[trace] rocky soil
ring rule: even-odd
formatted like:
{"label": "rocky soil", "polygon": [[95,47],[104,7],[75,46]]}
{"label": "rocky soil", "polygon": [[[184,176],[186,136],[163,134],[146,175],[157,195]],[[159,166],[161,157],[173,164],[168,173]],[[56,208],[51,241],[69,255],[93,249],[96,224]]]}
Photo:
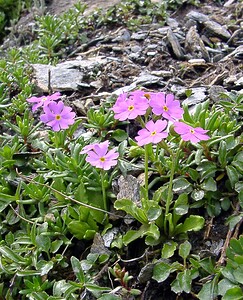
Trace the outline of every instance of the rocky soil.
{"label": "rocky soil", "polygon": [[[65,60],[54,67],[50,67],[51,73],[51,86],[54,91],[68,92],[71,101],[81,113],[85,113],[85,107],[106,99],[112,93],[118,94],[122,91],[128,91],[138,87],[156,90],[171,91],[180,99],[186,98],[185,91],[191,89],[191,96],[185,101],[190,105],[203,101],[209,97],[215,101],[220,98],[220,93],[233,90],[242,91],[243,81],[242,61],[243,55],[243,29],[242,8],[239,2],[231,0],[219,5],[213,1],[207,1],[199,7],[185,5],[169,17],[164,25],[155,22],[151,24],[142,25],[133,32],[124,27],[104,27],[88,32],[88,42],[76,48],[72,52],[67,54]],[[48,71],[45,66],[34,65],[35,78],[38,92],[48,92]],[[66,1],[61,1],[58,6],[53,0],[46,10],[58,14],[64,10]],[[100,1],[93,1],[89,9],[103,5]],[[115,4],[120,1],[114,0],[109,5]],[[69,1],[68,7],[75,1]]]}

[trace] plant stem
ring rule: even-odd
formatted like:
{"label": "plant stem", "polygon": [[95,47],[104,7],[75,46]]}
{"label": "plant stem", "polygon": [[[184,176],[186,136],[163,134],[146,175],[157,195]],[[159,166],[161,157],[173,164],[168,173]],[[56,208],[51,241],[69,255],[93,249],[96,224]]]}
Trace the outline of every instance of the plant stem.
{"label": "plant stem", "polygon": [[145,145],[145,164],[144,162],[145,166],[145,183],[146,197],[146,201],[150,200],[149,199],[148,194],[148,168],[149,152],[149,145]]}
{"label": "plant stem", "polygon": [[179,158],[180,150],[180,146],[181,146],[180,144],[177,150],[175,155],[173,154],[171,154],[172,164],[171,169],[169,182],[168,191],[166,202],[165,212],[164,225],[164,231],[167,232],[167,222],[169,222],[169,217],[168,219],[169,211],[172,202],[173,196],[172,187],[173,189],[173,182],[175,171]]}
{"label": "plant stem", "polygon": [[105,183],[104,177],[105,173],[104,175],[104,170],[101,170],[101,174],[100,172],[101,178],[101,184],[102,190],[103,202],[104,210],[107,211],[107,206],[106,191],[105,186],[104,182]]}

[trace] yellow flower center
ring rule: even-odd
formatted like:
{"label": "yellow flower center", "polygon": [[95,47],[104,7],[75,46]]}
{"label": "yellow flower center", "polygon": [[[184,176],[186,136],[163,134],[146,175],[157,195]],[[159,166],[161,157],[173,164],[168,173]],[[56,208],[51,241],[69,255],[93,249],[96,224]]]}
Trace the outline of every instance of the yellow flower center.
{"label": "yellow flower center", "polygon": [[165,106],[167,105],[163,106],[163,110],[167,112],[169,110],[167,106]]}
{"label": "yellow flower center", "polygon": [[105,158],[103,157],[101,157],[100,160],[101,162],[105,162]]}
{"label": "yellow flower center", "polygon": [[133,107],[135,106],[131,105],[129,107],[128,105],[128,110],[131,111],[135,108]]}
{"label": "yellow flower center", "polygon": [[44,103],[47,99],[47,97],[43,97],[42,100]]}
{"label": "yellow flower center", "polygon": [[61,116],[60,115],[56,115],[55,118],[56,120],[60,120],[61,118]]}
{"label": "yellow flower center", "polygon": [[195,130],[194,129],[190,129],[190,131],[193,135],[195,132]]}
{"label": "yellow flower center", "polygon": [[151,132],[151,136],[152,136],[156,135],[156,131],[152,131],[154,132]]}
{"label": "yellow flower center", "polygon": [[151,97],[150,98],[150,94],[144,94],[144,97],[148,99],[149,101]]}

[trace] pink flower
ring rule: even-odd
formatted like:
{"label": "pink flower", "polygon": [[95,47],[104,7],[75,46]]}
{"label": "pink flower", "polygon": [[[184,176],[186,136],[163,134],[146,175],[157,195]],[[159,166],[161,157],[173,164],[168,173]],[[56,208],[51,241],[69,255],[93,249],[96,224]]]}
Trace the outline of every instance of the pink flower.
{"label": "pink flower", "polygon": [[142,91],[136,91],[129,94],[125,93],[121,94],[118,98],[112,109],[115,113],[114,118],[123,121],[127,119],[135,119],[137,116],[145,114],[147,109],[149,106],[148,99],[144,96]]}
{"label": "pink flower", "polygon": [[27,99],[26,101],[30,103],[37,103],[33,105],[32,110],[33,112],[37,110],[40,107],[44,107],[48,105],[52,101],[60,99],[61,95],[59,92],[57,92],[51,95],[38,97],[33,96],[33,97]]}
{"label": "pink flower", "polygon": [[175,122],[174,124],[174,128],[175,132],[181,135],[182,140],[186,141],[190,141],[194,143],[196,143],[202,140],[208,140],[210,137],[206,134],[205,133],[209,131],[207,130],[202,129],[204,128],[198,127],[194,128],[191,126],[181,122]]}
{"label": "pink flower", "polygon": [[57,102],[58,103],[51,101],[48,105],[43,107],[44,112],[45,113],[40,116],[41,121],[45,123],[47,125],[52,127],[53,131],[59,131],[62,129],[66,129],[71,125],[75,122],[74,121],[75,113],[70,110],[73,110],[69,107],[64,105],[65,104],[61,101]]}
{"label": "pink flower", "polygon": [[117,165],[117,159],[119,155],[115,150],[115,149],[108,151],[108,142],[102,142],[104,143],[97,144],[93,144],[93,149],[86,153],[89,155],[87,156],[86,161],[90,163],[91,165],[101,169],[108,170],[113,166]]}
{"label": "pink flower", "polygon": [[108,148],[109,144],[109,141],[105,141],[103,142],[99,144],[100,143],[95,143],[85,146],[80,153],[83,154],[87,154],[89,151],[94,150],[94,146],[97,145],[104,146],[102,145],[107,145]]}
{"label": "pink flower", "polygon": [[151,143],[156,144],[160,142],[160,141],[168,136],[168,133],[164,131],[162,131],[166,128],[167,124],[167,121],[158,120],[154,123],[151,119],[146,125],[145,128],[142,129],[138,131],[138,136],[135,137],[136,141],[137,141],[139,146],[142,146]]}
{"label": "pink flower", "polygon": [[183,110],[180,106],[180,102],[178,100],[174,100],[174,95],[172,94],[167,94],[160,92],[159,93],[155,93],[151,94],[150,105],[152,109],[152,112],[156,115],[161,115],[165,118],[171,121],[173,121],[176,119],[181,119],[183,114]]}

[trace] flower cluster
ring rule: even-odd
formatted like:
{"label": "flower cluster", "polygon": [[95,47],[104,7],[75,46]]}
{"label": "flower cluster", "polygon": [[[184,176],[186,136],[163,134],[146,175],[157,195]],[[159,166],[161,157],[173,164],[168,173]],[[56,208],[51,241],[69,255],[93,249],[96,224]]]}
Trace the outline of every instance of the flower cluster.
{"label": "flower cluster", "polygon": [[61,95],[59,92],[57,92],[51,95],[38,97],[33,96],[33,97],[27,99],[27,102],[31,103],[35,103],[32,107],[32,111],[34,112],[39,108],[43,108],[44,113],[40,115],[40,120],[47,125],[51,127],[53,131],[59,131],[62,129],[66,129],[71,125],[74,123],[75,114],[69,106],[65,106],[63,102],[61,101],[55,102],[60,99]]}
{"label": "flower cluster", "polygon": [[[140,147],[151,143],[156,145],[168,136],[168,121],[172,122],[174,126],[174,131],[179,134],[184,141],[190,141],[194,143],[204,140],[208,140],[207,130],[199,127],[195,128],[181,121],[184,112],[180,105],[180,101],[176,100],[173,94],[166,94],[162,92],[154,93],[150,93],[139,90],[137,90],[130,93],[122,93],[117,99],[112,109],[114,113],[114,118],[121,121],[128,120],[132,120],[144,115],[146,120],[147,119],[151,110],[154,115],[138,133],[135,139]],[[109,141],[104,142],[99,144],[97,143],[85,146],[81,152],[81,154],[87,154],[86,161],[90,163],[91,165],[101,169],[108,170],[117,164],[118,153],[113,149],[108,151]],[[163,119],[157,119],[159,115]]]}
{"label": "flower cluster", "polygon": [[208,131],[198,127],[194,128],[190,125],[186,124],[181,121],[184,112],[180,105],[180,101],[176,100],[173,94],[166,94],[162,92],[154,93],[149,93],[138,90],[133,92],[121,94],[112,108],[114,112],[114,118],[123,121],[127,119],[134,119],[139,116],[146,115],[149,107],[151,109],[153,114],[158,118],[157,116],[161,116],[164,119],[155,121],[150,120],[145,124],[145,128],[138,131],[138,135],[135,138],[139,146],[142,146],[150,143],[157,144],[167,137],[168,134],[166,130],[169,120],[174,124],[174,131],[179,134],[184,141],[189,141],[196,143],[202,140],[208,140],[209,136],[205,133]]}

